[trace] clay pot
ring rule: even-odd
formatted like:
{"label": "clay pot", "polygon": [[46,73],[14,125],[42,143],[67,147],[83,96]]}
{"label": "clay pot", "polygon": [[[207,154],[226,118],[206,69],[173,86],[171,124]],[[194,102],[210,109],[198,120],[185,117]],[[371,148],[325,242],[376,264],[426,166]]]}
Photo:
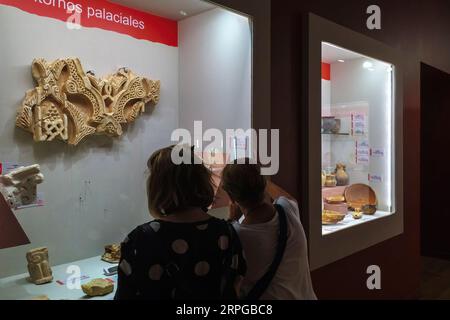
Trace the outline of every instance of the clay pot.
{"label": "clay pot", "polygon": [[344,164],[340,163],[339,162],[336,166],[336,168],[335,172],[336,176],[337,186],[345,186],[349,184],[349,176],[347,172],[346,171],[346,167]]}
{"label": "clay pot", "polygon": [[370,186],[363,184],[355,184],[345,188],[344,195],[350,207],[355,208],[362,210],[362,207],[366,205],[377,206],[377,199],[376,195],[374,191]]}
{"label": "clay pot", "polygon": [[336,187],[337,184],[336,177],[334,174],[328,174],[330,175],[326,175],[325,186],[326,187]]}

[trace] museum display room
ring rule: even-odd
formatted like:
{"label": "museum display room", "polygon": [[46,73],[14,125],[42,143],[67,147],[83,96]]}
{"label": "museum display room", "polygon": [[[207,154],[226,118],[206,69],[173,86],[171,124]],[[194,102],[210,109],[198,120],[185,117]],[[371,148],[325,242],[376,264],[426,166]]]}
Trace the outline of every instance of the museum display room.
{"label": "museum display room", "polygon": [[309,76],[308,88],[309,98],[308,140],[309,178],[309,230],[310,252],[312,269],[320,267],[397,235],[403,233],[402,186],[402,112],[401,61],[397,52],[381,43],[311,14],[309,18],[309,52],[308,56]]}
{"label": "museum display room", "polygon": [[[0,0],[1,75],[0,98],[0,186],[4,197],[0,197],[0,299],[89,299],[112,299],[117,279],[115,274],[120,253],[118,245],[132,229],[150,220],[146,200],[147,159],[156,149],[173,144],[170,136],[178,127],[194,131],[194,121],[201,120],[204,129],[248,129],[252,127],[252,91],[253,37],[252,18],[201,0],[135,1],[76,1]],[[225,145],[201,154],[207,163],[208,156],[219,153],[228,159],[240,148],[246,150],[250,142],[236,136],[229,143],[233,152],[225,153]],[[218,192],[211,214],[224,218],[228,202],[223,193]],[[211,166],[216,184],[220,185],[220,168]],[[80,282],[83,288],[73,287]]]}

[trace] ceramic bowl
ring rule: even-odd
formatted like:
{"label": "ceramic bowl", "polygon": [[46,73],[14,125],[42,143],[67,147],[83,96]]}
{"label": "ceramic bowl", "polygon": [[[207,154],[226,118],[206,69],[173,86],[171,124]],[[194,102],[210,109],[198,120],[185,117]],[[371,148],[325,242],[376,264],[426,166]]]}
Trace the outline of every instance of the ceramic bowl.
{"label": "ceramic bowl", "polygon": [[331,134],[335,134],[340,132],[341,124],[341,123],[340,119],[336,119],[335,117],[323,117],[322,120],[322,133]]}

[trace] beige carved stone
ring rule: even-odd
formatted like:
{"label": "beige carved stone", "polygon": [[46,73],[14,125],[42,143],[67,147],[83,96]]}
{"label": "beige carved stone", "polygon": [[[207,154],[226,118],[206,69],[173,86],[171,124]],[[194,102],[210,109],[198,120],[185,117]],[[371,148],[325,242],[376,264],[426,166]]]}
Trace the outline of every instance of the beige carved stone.
{"label": "beige carved stone", "polygon": [[53,281],[53,277],[51,268],[49,262],[48,249],[44,247],[40,248],[37,248],[30,251],[26,254],[26,256],[28,263],[28,269],[30,276],[28,279],[31,283],[32,282],[37,285],[44,284]]}
{"label": "beige carved stone", "polygon": [[37,184],[43,183],[44,177],[41,173],[39,165],[31,165],[33,166],[20,167],[5,175],[0,176],[0,192],[4,197],[11,208],[16,209],[19,207],[32,204],[36,200],[37,194]]}
{"label": "beige carved stone", "polygon": [[114,284],[111,282],[105,279],[95,279],[83,285],[82,284],[82,289],[85,294],[91,297],[99,296],[103,296],[113,292],[114,288]]}
{"label": "beige carved stone", "polygon": [[111,263],[119,263],[121,256],[121,246],[118,244],[111,244],[113,245],[109,245],[105,246],[105,252],[102,257],[102,260]]}
{"label": "beige carved stone", "polygon": [[50,300],[48,296],[46,295],[41,295],[34,297],[30,300],[39,301],[43,301]]}
{"label": "beige carved stone", "polygon": [[48,62],[43,59],[35,59],[32,64],[32,74],[38,85],[35,89],[28,91],[16,119],[16,125],[21,128],[32,133],[36,142],[44,142],[58,139],[75,146],[88,136],[96,134],[119,138],[123,133],[123,125],[134,122],[140,114],[144,112],[147,102],[155,105],[159,102],[160,90],[160,82],[137,76],[129,69],[123,68],[113,74],[100,79],[95,77],[92,73],[85,73],[78,58],[69,58]]}

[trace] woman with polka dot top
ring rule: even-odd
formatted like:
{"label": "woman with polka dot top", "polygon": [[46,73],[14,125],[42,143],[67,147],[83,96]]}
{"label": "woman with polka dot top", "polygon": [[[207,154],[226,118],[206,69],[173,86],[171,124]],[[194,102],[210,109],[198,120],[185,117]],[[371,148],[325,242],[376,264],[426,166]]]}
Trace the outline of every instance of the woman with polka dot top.
{"label": "woman with polka dot top", "polygon": [[[240,290],[240,284],[246,272],[246,263],[243,257],[240,241],[233,227],[225,221],[214,218],[207,214],[207,208],[213,203],[214,193],[210,172],[194,154],[191,148],[168,147],[154,153],[148,163],[150,174],[147,187],[149,211],[156,219],[133,230],[122,243],[118,275],[118,286],[115,299],[181,299],[186,300],[199,299],[203,300],[236,299]],[[176,152],[183,157],[186,152],[190,154],[191,164],[174,164],[171,155]]]}

